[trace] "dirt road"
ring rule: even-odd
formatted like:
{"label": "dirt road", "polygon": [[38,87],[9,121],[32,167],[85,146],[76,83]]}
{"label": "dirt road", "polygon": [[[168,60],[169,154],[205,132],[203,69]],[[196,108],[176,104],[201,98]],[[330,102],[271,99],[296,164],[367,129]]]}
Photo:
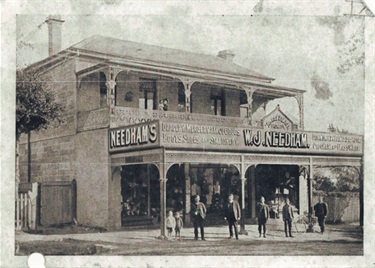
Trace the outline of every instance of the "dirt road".
{"label": "dirt road", "polygon": [[321,255],[325,256],[334,255],[363,255],[363,235],[361,230],[358,226],[350,225],[328,225],[327,230],[323,235],[317,232],[301,234],[295,233],[293,238],[285,238],[281,223],[277,221],[269,221],[267,238],[258,238],[257,225],[249,225],[245,227],[249,235],[240,235],[239,240],[228,239],[228,230],[226,226],[212,227],[206,227],[206,241],[194,240],[193,228],[185,228],[182,233],[182,241],[157,239],[161,232],[157,230],[122,231],[97,233],[51,235],[35,235],[23,233],[16,234],[16,240],[20,246],[17,255],[25,255],[31,252],[40,252],[46,255],[116,255],[172,255],[176,256],[193,255],[246,255],[250,256],[265,255],[291,256],[310,255]]}

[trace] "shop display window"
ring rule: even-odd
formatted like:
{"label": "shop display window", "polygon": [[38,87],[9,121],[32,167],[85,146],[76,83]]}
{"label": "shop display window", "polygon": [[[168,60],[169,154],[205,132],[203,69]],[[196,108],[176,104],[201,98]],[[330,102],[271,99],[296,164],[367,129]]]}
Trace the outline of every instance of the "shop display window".
{"label": "shop display window", "polygon": [[134,165],[130,166],[123,166],[122,172],[121,191],[123,204],[122,211],[123,217],[138,216],[150,216],[159,217],[160,205],[159,177],[157,168],[152,165]]}

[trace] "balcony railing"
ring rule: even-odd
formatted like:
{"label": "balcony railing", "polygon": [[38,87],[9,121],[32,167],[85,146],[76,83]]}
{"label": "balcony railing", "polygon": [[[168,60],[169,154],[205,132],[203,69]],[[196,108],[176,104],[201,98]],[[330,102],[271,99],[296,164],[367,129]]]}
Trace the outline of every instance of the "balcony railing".
{"label": "balcony railing", "polygon": [[244,126],[249,125],[248,118],[233,117],[210,115],[193,113],[179,112],[168,111],[154,110],[147,110],[135,108],[121,107],[114,107],[113,114],[111,114],[110,127],[116,127],[120,126],[136,124],[144,122],[162,119],[169,122],[189,122],[193,123],[213,125],[238,126]]}

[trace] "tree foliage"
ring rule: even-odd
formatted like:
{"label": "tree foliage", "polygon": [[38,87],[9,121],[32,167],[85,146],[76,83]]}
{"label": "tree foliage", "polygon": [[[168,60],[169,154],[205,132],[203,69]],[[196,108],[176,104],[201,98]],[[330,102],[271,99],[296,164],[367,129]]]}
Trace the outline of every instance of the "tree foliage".
{"label": "tree foliage", "polygon": [[313,185],[314,190],[318,191],[333,192],[358,192],[360,187],[359,183],[359,172],[356,168],[352,167],[342,166],[335,167],[331,167],[325,174],[319,173],[321,172],[316,172],[314,176]]}
{"label": "tree foliage", "polygon": [[16,138],[18,139],[22,133],[26,133],[48,127],[53,122],[62,123],[61,114],[63,111],[63,106],[56,102],[54,95],[47,90],[49,86],[47,82],[40,79],[40,76],[36,72],[21,70],[22,69],[16,71]]}
{"label": "tree foliage", "polygon": [[316,175],[313,181],[313,188],[318,191],[331,192],[335,191],[336,190],[335,183],[329,177],[325,176],[323,176],[319,174],[320,175]]}
{"label": "tree foliage", "polygon": [[337,191],[343,192],[348,191],[359,191],[360,186],[359,183],[359,171],[356,169],[352,167],[334,167],[331,169],[333,174],[336,174],[337,178],[337,182],[336,185]]}

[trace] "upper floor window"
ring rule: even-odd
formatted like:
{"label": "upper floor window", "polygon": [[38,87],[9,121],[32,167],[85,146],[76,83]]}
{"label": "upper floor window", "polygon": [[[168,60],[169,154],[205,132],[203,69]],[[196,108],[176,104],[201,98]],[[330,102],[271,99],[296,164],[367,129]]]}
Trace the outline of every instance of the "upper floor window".
{"label": "upper floor window", "polygon": [[180,112],[184,112],[185,110],[185,91],[183,83],[179,82],[178,85],[178,111]]}
{"label": "upper floor window", "polygon": [[211,99],[211,112],[215,115],[222,115],[222,98],[220,97],[214,97],[212,98]]}
{"label": "upper floor window", "polygon": [[157,109],[157,103],[156,84],[156,80],[152,79],[140,78],[139,83],[140,96],[139,99],[139,108],[143,109],[152,110]]}
{"label": "upper floor window", "polygon": [[106,81],[106,77],[104,73],[100,72],[99,82],[100,92],[100,107],[106,107],[107,105],[107,90]]}
{"label": "upper floor window", "polygon": [[225,106],[223,94],[222,90],[218,90],[216,89],[211,91],[211,114],[216,115],[224,116],[225,114]]}

